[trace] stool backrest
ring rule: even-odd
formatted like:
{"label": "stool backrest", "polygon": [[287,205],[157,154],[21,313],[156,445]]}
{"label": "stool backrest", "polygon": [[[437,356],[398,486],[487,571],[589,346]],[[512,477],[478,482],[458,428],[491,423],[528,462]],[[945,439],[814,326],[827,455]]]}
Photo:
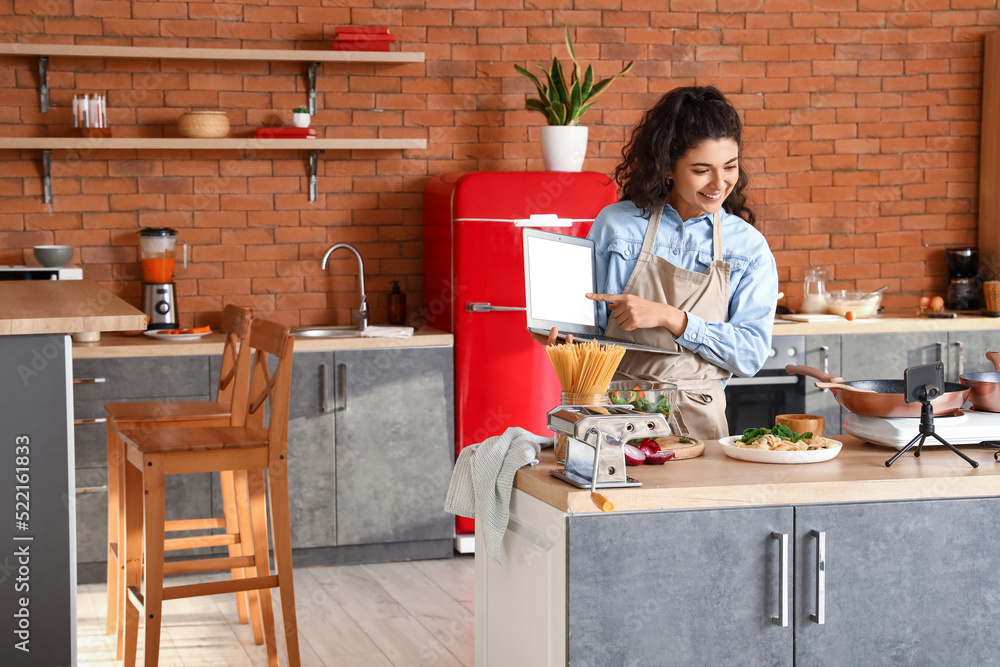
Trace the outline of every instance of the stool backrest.
{"label": "stool backrest", "polygon": [[[267,421],[269,448],[269,467],[286,465],[287,461],[287,439],[289,415],[290,387],[294,341],[287,326],[265,320],[254,320],[249,340],[254,353],[245,421],[245,426],[263,426],[265,421],[265,405],[269,414]],[[270,363],[275,359],[276,363],[274,373],[270,371]],[[234,409],[233,414],[234,421],[238,413]]]}
{"label": "stool backrest", "polygon": [[216,401],[234,406],[243,406],[247,399],[252,352],[251,346],[245,343],[251,329],[252,313],[250,309],[228,304],[223,310],[220,329],[226,336],[216,397]]}

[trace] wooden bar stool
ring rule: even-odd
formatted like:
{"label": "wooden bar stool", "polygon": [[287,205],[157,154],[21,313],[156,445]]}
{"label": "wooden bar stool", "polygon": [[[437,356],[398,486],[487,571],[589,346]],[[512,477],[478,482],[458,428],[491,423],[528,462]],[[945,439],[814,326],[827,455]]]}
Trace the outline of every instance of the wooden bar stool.
{"label": "wooden bar stool", "polygon": [[[288,665],[298,667],[300,663],[293,584],[287,464],[287,441],[293,344],[288,327],[271,322],[255,320],[249,340],[254,352],[248,401],[244,412],[233,409],[230,426],[125,430],[119,434],[126,446],[124,485],[126,514],[124,558],[126,563],[125,666],[135,665],[140,613],[145,617],[145,667],[157,666],[163,600],[245,591],[259,602],[269,666],[279,667],[270,588],[278,588]],[[236,492],[250,511],[240,511],[239,520],[245,536],[240,555],[165,563],[165,475],[231,471],[234,475]],[[211,582],[164,587],[164,576],[168,574],[227,570],[246,568],[255,576]],[[270,571],[267,511],[269,508],[276,573]],[[269,357],[278,358],[273,376],[269,371]],[[143,540],[145,544],[145,578],[143,574]],[[269,413],[265,427],[265,404]]]}
{"label": "wooden bar stool", "polygon": [[[118,633],[117,657],[121,660],[123,648],[123,620],[125,567],[119,556],[120,546],[124,541],[124,495],[120,492],[124,466],[124,446],[119,437],[119,431],[134,429],[156,429],[165,427],[226,426],[230,424],[232,404],[244,409],[248,394],[251,356],[250,346],[243,343],[249,334],[252,318],[251,310],[229,304],[223,309],[220,329],[226,336],[216,397],[215,401],[158,401],[106,403],[108,469],[107,634]],[[222,473],[220,479],[225,517],[166,522],[166,531],[226,529],[226,535],[202,535],[168,540],[168,550],[221,545],[228,546],[230,556],[240,556],[240,535],[234,483],[232,473]],[[240,623],[247,623],[252,616],[255,642],[260,644],[263,640],[259,614],[249,613],[246,593],[237,593],[237,603]],[[233,570],[233,577],[243,577],[243,570]]]}

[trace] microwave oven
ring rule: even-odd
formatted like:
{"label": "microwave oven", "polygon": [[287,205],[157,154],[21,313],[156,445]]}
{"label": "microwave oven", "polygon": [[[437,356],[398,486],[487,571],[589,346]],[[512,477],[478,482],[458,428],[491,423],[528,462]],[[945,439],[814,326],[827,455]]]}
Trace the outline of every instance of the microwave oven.
{"label": "microwave oven", "polygon": [[0,281],[9,280],[82,280],[82,268],[76,268],[63,267],[55,268],[0,265]]}

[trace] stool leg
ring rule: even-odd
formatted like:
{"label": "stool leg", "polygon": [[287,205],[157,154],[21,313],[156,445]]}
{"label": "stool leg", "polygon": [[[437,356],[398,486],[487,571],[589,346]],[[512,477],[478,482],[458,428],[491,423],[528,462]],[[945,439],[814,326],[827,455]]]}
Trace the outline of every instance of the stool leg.
{"label": "stool leg", "polygon": [[[233,471],[221,471],[219,475],[224,514],[226,522],[226,533],[231,534],[239,534],[240,530],[238,522],[239,518],[236,501],[233,475]],[[248,623],[247,603],[248,597],[246,591],[237,591],[236,599],[239,621],[242,625]],[[237,557],[242,555],[242,544],[229,544],[228,549],[229,557]],[[243,569],[239,568],[231,571],[233,579],[240,579],[244,578]]]}
{"label": "stool leg", "polygon": [[290,512],[287,467],[268,469],[268,476],[270,496],[270,509],[272,524],[272,535],[276,568],[278,579],[282,618],[289,667],[299,667],[300,661],[295,604],[291,540],[290,535]]}
{"label": "stool leg", "polygon": [[164,565],[165,513],[165,477],[162,456],[157,456],[144,456],[143,480],[145,497],[144,509],[145,561],[144,623],[145,627],[144,660],[145,667],[157,667],[161,624]]}
{"label": "stool leg", "polygon": [[[107,490],[108,514],[107,521],[108,527],[107,540],[108,544],[107,555],[107,599],[106,634],[120,633],[119,612],[121,608],[120,587],[120,567],[118,554],[122,552],[122,539],[119,533],[120,521],[118,496],[120,492],[119,475],[119,443],[115,421],[110,417],[106,417],[107,445]],[[112,547],[112,541],[117,542],[118,555]],[[122,659],[119,653],[118,659]]]}
{"label": "stool leg", "polygon": [[[232,471],[237,506],[242,554],[247,555],[255,554],[253,546],[253,527],[251,519],[249,491],[248,487],[247,474],[245,470]],[[246,593],[249,606],[249,612],[255,645],[260,645],[264,643],[264,637],[259,596],[254,591],[250,591]],[[244,575],[255,576],[253,571],[243,570]]]}
{"label": "stool leg", "polygon": [[[141,590],[142,577],[143,485],[142,472],[130,463],[124,462],[123,489],[125,500],[125,537],[124,544],[120,546],[120,557],[126,565],[126,587]],[[124,589],[121,592],[124,597],[124,628],[119,634],[118,652],[126,667],[134,667],[136,660],[139,611]]]}
{"label": "stool leg", "polygon": [[[253,548],[256,577],[270,577],[270,567],[267,528],[267,501],[263,469],[246,471],[249,485],[250,505],[250,514],[253,525]],[[256,591],[259,597],[269,667],[279,667],[271,592],[270,588],[261,588]]]}

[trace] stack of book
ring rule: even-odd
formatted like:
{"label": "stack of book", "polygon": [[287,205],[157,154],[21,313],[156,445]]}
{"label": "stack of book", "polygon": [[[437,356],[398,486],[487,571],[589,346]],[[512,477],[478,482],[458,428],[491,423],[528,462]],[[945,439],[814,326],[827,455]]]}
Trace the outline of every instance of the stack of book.
{"label": "stack of book", "polygon": [[261,139],[283,138],[290,139],[316,138],[316,131],[312,128],[303,128],[287,126],[265,126],[256,128],[254,138]]}
{"label": "stack of book", "polygon": [[335,30],[335,39],[332,45],[333,50],[370,51],[392,51],[392,43],[396,40],[396,36],[390,33],[388,27],[348,26],[337,26]]}

